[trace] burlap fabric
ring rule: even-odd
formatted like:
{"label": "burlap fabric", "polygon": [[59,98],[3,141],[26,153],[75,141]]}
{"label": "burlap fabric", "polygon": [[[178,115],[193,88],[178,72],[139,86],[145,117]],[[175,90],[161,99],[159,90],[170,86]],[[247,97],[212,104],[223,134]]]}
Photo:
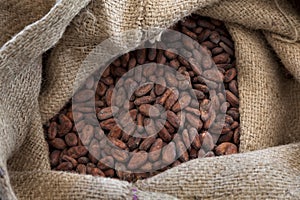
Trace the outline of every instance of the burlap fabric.
{"label": "burlap fabric", "polygon": [[[0,59],[0,199],[132,199],[134,195],[142,199],[254,199],[300,199],[300,142],[300,92],[300,14],[290,0],[228,0],[224,1],[214,0],[162,0],[146,1],[133,0],[116,1],[112,0],[102,1],[76,0],[45,1],[35,0],[10,1],[0,0],[0,6]],[[242,129],[240,150],[242,154],[214,158],[200,159],[190,161],[154,177],[133,183],[103,178],[51,171],[48,156],[48,151],[41,125],[58,112],[72,95],[74,78],[81,63],[93,47],[108,37],[117,36],[122,31],[152,27],[166,28],[193,12],[225,21],[235,43],[239,77],[241,123]],[[53,50],[42,69],[42,54],[53,46]],[[294,79],[288,80],[282,74],[283,65],[293,74]]]}

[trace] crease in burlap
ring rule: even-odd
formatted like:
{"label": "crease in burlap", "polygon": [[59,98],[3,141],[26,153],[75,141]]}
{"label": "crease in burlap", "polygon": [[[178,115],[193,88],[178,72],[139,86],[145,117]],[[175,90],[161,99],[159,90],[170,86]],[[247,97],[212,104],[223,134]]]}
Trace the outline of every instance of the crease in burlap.
{"label": "crease in burlap", "polygon": [[[296,39],[291,26],[295,25],[299,29],[299,16],[286,0],[277,1],[282,8],[278,9],[272,0],[252,0],[248,1],[229,0],[225,1],[211,0],[185,1],[140,1],[136,0],[118,1],[93,1],[85,8],[89,1],[68,1],[60,0],[45,17],[27,27],[4,45],[0,50],[0,87],[1,91],[0,122],[0,166],[6,172],[4,178],[0,178],[0,196],[4,199],[17,197],[21,199],[131,199],[135,195],[142,199],[169,199],[173,198],[188,199],[202,198],[207,199],[235,198],[290,199],[299,199],[300,175],[299,151],[300,143],[288,144],[299,142],[299,87],[300,70],[299,62],[299,41],[289,44],[280,38]],[[242,129],[240,151],[244,152],[263,149],[259,151],[230,156],[190,161],[154,177],[132,184],[127,182],[103,178],[51,171],[48,160],[48,153],[41,125],[58,112],[71,96],[73,91],[73,83],[80,64],[93,48],[108,37],[118,38],[119,32],[152,27],[167,28],[192,12],[196,12],[202,15],[214,17],[225,21],[235,43],[239,77],[241,123]],[[44,76],[41,90],[41,54],[56,44],[51,52],[44,69]],[[8,30],[2,44],[25,26],[39,18],[24,19],[19,28]],[[283,65],[294,75],[295,79],[286,80],[281,73],[278,57]],[[84,9],[69,23],[70,21],[83,7]],[[49,1],[45,8],[54,3]],[[282,145],[288,145],[272,148],[267,147]],[[7,166],[5,161],[10,158]]]}

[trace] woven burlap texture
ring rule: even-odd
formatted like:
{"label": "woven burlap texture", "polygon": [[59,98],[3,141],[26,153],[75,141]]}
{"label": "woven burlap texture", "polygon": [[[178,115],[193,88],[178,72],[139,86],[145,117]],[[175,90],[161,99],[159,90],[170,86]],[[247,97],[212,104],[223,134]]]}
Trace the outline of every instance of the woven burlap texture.
{"label": "woven burlap texture", "polygon": [[[194,0],[140,1],[136,0],[118,1],[61,0],[56,2],[52,1],[7,1],[2,0],[0,8],[1,30],[0,73],[0,170],[4,172],[0,177],[0,198],[5,199],[130,199],[135,195],[142,199],[195,199],[199,198],[210,199],[221,199],[225,198],[236,199],[300,199],[300,163],[299,158],[300,142],[300,113],[300,52],[299,33],[300,17],[287,0],[228,0],[224,1],[212,0]],[[51,171],[48,158],[48,152],[42,129],[42,125],[59,111],[72,95],[74,80],[81,63],[92,49],[108,37],[117,37],[121,31],[153,27],[166,28],[188,15],[195,12],[202,15],[224,20],[235,43],[236,54],[239,76],[241,124],[242,128],[240,150],[242,154],[215,158],[199,159],[188,162],[154,177],[133,184],[124,181]],[[296,77],[290,81],[282,75],[282,64]],[[43,68],[41,55],[51,47],[53,48]]]}

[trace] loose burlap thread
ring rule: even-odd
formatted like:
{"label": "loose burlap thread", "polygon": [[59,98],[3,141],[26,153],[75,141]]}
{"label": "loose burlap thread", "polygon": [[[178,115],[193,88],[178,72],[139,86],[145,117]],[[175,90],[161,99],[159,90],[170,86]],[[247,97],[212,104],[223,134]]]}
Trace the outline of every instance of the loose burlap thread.
{"label": "loose burlap thread", "polygon": [[[271,0],[205,0],[149,1],[127,0],[117,2],[112,0],[102,1],[76,0],[45,1],[1,1],[0,24],[1,29],[0,72],[0,172],[0,198],[7,199],[131,199],[136,196],[140,199],[254,199],[300,199],[300,132],[300,102],[300,51],[299,34],[295,34],[300,28],[300,16],[288,0],[282,0],[275,2]],[[123,181],[62,172],[51,171],[48,156],[48,151],[42,128],[42,125],[59,111],[72,95],[74,80],[81,63],[92,49],[108,37],[118,37],[118,33],[133,29],[140,30],[151,27],[167,28],[191,13],[217,18],[224,21],[234,41],[237,61],[240,98],[241,128],[241,154],[214,158],[197,159],[190,161],[156,176],[133,184]],[[293,74],[294,79],[286,79],[282,72],[282,65]],[[44,66],[42,68],[42,53],[53,47]]]}

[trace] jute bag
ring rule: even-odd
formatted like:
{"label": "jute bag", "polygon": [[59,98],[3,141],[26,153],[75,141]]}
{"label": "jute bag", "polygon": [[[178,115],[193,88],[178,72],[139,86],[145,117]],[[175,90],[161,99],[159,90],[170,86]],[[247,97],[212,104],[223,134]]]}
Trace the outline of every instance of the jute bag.
{"label": "jute bag", "polygon": [[[135,196],[142,199],[300,199],[300,81],[300,15],[296,7],[297,3],[286,0],[275,1],[269,0],[154,0],[144,1],[135,0],[107,1],[73,0],[48,1],[32,0],[13,1],[0,0],[0,59],[0,199],[131,199]],[[48,151],[43,132],[42,125],[59,111],[72,95],[73,83],[81,63],[94,46],[122,31],[153,27],[166,28],[192,13],[213,17],[224,21],[235,43],[239,79],[241,124],[242,128],[240,150],[242,154],[212,158],[198,159],[190,161],[151,178],[133,183],[106,178],[102,178],[63,172],[51,171],[48,156]],[[294,79],[286,79],[281,71],[283,65],[293,74]],[[53,47],[51,53],[42,69],[42,53]]]}

